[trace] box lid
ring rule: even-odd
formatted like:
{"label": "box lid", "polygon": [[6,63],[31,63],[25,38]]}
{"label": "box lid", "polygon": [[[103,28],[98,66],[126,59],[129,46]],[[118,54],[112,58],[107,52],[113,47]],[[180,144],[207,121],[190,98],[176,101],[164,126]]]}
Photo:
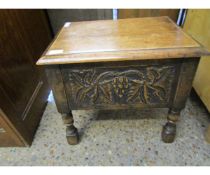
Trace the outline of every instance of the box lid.
{"label": "box lid", "polygon": [[136,60],[159,59],[178,58],[197,57],[208,54],[208,51],[204,49],[201,45],[188,35],[169,18],[167,17],[149,17],[145,18],[135,18],[115,20],[103,20],[66,23],[57,35],[51,44],[38,61],[37,65],[60,64],[87,63],[90,62],[117,61]]}

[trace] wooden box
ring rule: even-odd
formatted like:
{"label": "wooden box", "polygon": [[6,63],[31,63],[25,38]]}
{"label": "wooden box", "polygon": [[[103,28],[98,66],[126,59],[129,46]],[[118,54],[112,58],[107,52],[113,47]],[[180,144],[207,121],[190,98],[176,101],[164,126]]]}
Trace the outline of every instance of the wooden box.
{"label": "wooden box", "polygon": [[45,66],[49,82],[52,88],[58,110],[63,116],[64,122],[67,126],[67,139],[70,145],[78,143],[78,133],[73,124],[73,117],[70,110],[89,109],[113,109],[138,108],[169,107],[168,120],[162,131],[162,140],[168,143],[173,142],[176,131],[176,125],[180,112],[184,107],[187,98],[191,89],[193,78],[201,55],[207,54],[207,51],[189,36],[182,31],[172,20],[167,17],[157,17],[153,18],[143,18],[125,19],[113,21],[112,20],[81,22],[66,23],[50,46],[36,64]]}

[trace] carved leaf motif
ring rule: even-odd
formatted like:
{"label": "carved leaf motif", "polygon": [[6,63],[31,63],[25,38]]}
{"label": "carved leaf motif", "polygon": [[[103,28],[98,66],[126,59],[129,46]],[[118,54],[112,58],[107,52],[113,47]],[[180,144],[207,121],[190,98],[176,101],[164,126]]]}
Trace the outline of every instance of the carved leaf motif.
{"label": "carved leaf motif", "polygon": [[137,98],[138,98],[140,91],[140,87],[142,86],[137,85],[133,85],[132,87],[131,85],[130,91],[128,93],[128,102],[131,101],[132,101]]}
{"label": "carved leaf motif", "polygon": [[108,102],[112,102],[112,98],[111,91],[109,88],[110,87],[104,88],[101,86],[100,85],[100,89],[102,93],[104,96],[104,98],[108,100]]}
{"label": "carved leaf motif", "polygon": [[104,72],[100,74],[95,78],[94,83],[95,84],[99,84],[102,85],[100,84],[105,84],[112,81],[112,80],[115,76],[116,73],[112,71],[108,71],[110,72]]}
{"label": "carved leaf motif", "polygon": [[82,77],[81,77],[76,73],[72,72],[71,75],[75,81],[81,85],[82,86],[84,86],[84,83]]}
{"label": "carved leaf motif", "polygon": [[142,67],[139,69],[131,69],[127,68],[124,70],[105,71],[97,72],[97,69],[90,69],[78,71],[70,70],[70,75],[72,78],[72,82],[76,88],[75,96],[77,104],[81,104],[86,101],[94,104],[113,103],[119,103],[121,102],[116,100],[119,98],[128,103],[142,103],[146,104],[163,102],[167,99],[167,95],[166,91],[169,91],[168,86],[164,83],[168,82],[169,70],[172,70],[173,67],[167,66],[152,66],[150,67]]}
{"label": "carved leaf motif", "polygon": [[89,85],[92,83],[95,73],[95,72],[92,68],[92,70],[85,73],[84,78],[84,82]]}
{"label": "carved leaf motif", "polygon": [[147,74],[148,72],[147,77],[148,78],[150,83],[155,83],[157,81],[159,81],[157,80],[161,77],[160,74],[159,70],[149,69],[148,68]]}
{"label": "carved leaf motif", "polygon": [[84,101],[84,100],[87,96],[88,92],[92,90],[92,87],[87,87],[89,88],[84,89],[86,88],[81,89],[80,93],[79,93],[77,98],[78,100],[77,99],[78,103],[79,103],[83,101]]}
{"label": "carved leaf motif", "polygon": [[141,102],[146,104],[147,103],[144,92],[144,88],[145,87],[141,86],[139,92],[139,97]]}
{"label": "carved leaf motif", "polygon": [[154,95],[159,97],[159,99],[164,100],[166,95],[164,88],[163,88],[159,86],[154,85],[152,86],[147,86],[152,89],[153,89],[153,93]]}
{"label": "carved leaf motif", "polygon": [[98,87],[97,85],[94,89],[94,92],[92,96],[91,97],[93,101],[93,103],[95,103],[97,99],[99,94],[98,91]]}

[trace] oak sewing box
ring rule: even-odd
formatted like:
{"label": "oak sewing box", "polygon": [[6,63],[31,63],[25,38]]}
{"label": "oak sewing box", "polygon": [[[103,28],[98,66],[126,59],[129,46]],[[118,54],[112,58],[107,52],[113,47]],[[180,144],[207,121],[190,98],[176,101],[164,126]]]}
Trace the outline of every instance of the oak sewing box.
{"label": "oak sewing box", "polygon": [[191,89],[194,76],[199,60],[200,56],[208,53],[203,47],[188,35],[168,17],[149,17],[145,18],[137,18],[114,20],[106,20],[66,23],[57,35],[54,40],[38,61],[36,65],[45,65],[47,76],[52,89],[58,111],[61,113],[66,129],[66,136],[69,144],[77,144],[79,140],[78,132],[74,124],[71,110],[90,109],[115,109],[138,108],[169,108],[167,121],[162,130],[162,140],[167,143],[173,142],[176,134],[176,122],[180,116],[180,112],[185,106],[186,101]]}

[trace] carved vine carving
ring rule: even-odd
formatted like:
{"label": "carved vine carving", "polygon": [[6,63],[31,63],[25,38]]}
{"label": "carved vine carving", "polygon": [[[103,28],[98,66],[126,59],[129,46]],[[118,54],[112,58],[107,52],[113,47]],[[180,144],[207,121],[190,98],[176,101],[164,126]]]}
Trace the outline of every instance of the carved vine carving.
{"label": "carved vine carving", "polygon": [[95,69],[73,70],[68,70],[68,80],[70,85],[73,98],[75,104],[79,105],[84,104],[90,105],[91,104],[118,104],[141,103],[146,104],[163,103],[168,100],[171,86],[172,78],[174,70],[174,66],[154,66],[146,67],[145,67],[117,69]]}

